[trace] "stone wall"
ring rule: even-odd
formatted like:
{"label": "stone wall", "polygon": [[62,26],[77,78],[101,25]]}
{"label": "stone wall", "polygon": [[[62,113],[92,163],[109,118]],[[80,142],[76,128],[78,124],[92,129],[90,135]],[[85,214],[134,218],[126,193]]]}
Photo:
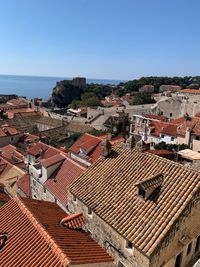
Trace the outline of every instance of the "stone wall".
{"label": "stone wall", "polygon": [[149,267],[149,260],[134,247],[132,249],[127,247],[127,241],[112,228],[106,223],[96,214],[93,211],[92,214],[88,214],[88,207],[82,203],[78,198],[74,199],[73,195],[69,192],[68,205],[69,211],[73,213],[76,212],[83,212],[87,222],[85,229],[91,236],[94,239],[114,258],[114,263],[116,267],[120,263],[127,267]]}
{"label": "stone wall", "polygon": [[[187,207],[183,212],[178,221],[176,221],[164,240],[163,241],[158,249],[155,253],[151,260],[150,266],[153,267],[163,266],[166,267],[174,267],[177,255],[182,252],[181,267],[187,266],[190,261],[195,257],[195,247],[197,238],[200,234],[200,193],[198,193],[193,200]],[[191,252],[187,255],[188,246],[192,242]]]}
{"label": "stone wall", "polygon": [[16,144],[23,135],[24,134],[19,134],[11,136],[6,136],[0,137],[0,147],[3,147],[10,144]]}

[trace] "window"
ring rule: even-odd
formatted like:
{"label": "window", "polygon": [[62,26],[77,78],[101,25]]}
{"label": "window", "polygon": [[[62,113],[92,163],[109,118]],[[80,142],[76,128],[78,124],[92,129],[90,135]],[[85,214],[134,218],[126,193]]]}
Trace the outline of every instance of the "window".
{"label": "window", "polygon": [[76,198],[74,194],[73,197],[73,201],[76,202]]}
{"label": "window", "polygon": [[173,137],[171,137],[171,141],[174,141],[175,138]]}
{"label": "window", "polygon": [[11,137],[10,140],[13,141],[14,141],[14,137]]}
{"label": "window", "polygon": [[181,266],[182,252],[181,253],[177,255],[175,263],[175,267],[180,267]]}
{"label": "window", "polygon": [[196,136],[195,140],[200,140],[200,136]]}
{"label": "window", "polygon": [[170,113],[170,117],[172,117],[172,113]]}
{"label": "window", "polygon": [[43,187],[44,193],[46,193],[46,189],[47,188]]}
{"label": "window", "polygon": [[200,247],[200,236],[198,236],[197,239],[195,248],[195,252],[198,252]]}
{"label": "window", "polygon": [[33,185],[36,186],[36,182],[37,181],[33,180]]}
{"label": "window", "polygon": [[162,112],[161,110],[160,115],[163,115],[163,111]]}
{"label": "window", "polygon": [[131,249],[132,249],[133,245],[132,242],[127,240],[126,247],[126,248]]}
{"label": "window", "polygon": [[138,191],[139,196],[143,197],[144,199],[145,197],[145,190],[144,190],[140,188],[139,189],[139,193]]}
{"label": "window", "polygon": [[92,214],[92,210],[89,206],[88,208],[88,215],[91,215]]}
{"label": "window", "polygon": [[192,246],[192,242],[188,244],[187,253],[187,255],[190,254]]}
{"label": "window", "polygon": [[161,134],[161,138],[164,138],[165,137],[164,134]]}

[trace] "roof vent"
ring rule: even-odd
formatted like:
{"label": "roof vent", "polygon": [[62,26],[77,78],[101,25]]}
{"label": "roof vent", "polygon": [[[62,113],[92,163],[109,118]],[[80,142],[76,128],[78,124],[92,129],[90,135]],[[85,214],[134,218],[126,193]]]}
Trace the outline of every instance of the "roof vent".
{"label": "roof vent", "polygon": [[154,195],[158,196],[157,195],[161,187],[162,183],[164,179],[164,177],[162,173],[154,175],[153,176],[147,179],[136,184],[136,185],[138,188],[138,195],[144,199],[146,200],[149,199]]}
{"label": "roof vent", "polygon": [[6,242],[8,239],[8,234],[6,233],[0,233],[0,250],[4,247]]}

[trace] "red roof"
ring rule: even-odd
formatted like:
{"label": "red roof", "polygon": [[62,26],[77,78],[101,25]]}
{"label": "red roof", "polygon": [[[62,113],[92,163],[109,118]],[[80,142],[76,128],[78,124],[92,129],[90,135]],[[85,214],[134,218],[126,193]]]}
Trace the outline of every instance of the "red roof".
{"label": "red roof", "polygon": [[166,126],[161,130],[161,133],[171,136],[172,136],[176,137],[177,135],[177,127],[179,126],[171,124]]}
{"label": "red roof", "polygon": [[70,229],[60,224],[60,221],[68,215],[56,204],[51,202],[41,201],[25,198],[14,198],[0,208],[0,232],[4,232],[8,233],[8,239],[0,253],[1,253],[0,262],[0,267],[20,266],[33,267],[44,267],[49,266],[58,267],[72,265],[80,265],[94,263],[101,263],[112,262],[112,258],[93,240],[85,233],[79,230]]}
{"label": "red roof", "polygon": [[19,179],[17,182],[17,187],[28,197],[30,197],[30,177],[28,173],[25,174],[20,178]]}
{"label": "red roof", "polygon": [[15,165],[16,163],[23,162],[24,158],[24,156],[19,152],[15,146],[8,144],[10,145],[5,146],[0,148],[0,152],[2,157],[7,160],[11,163]]}
{"label": "red roof", "polygon": [[178,126],[177,131],[178,135],[183,136],[185,136],[186,132],[186,129],[189,128],[191,129],[191,134],[198,136],[200,136],[200,118],[198,117],[193,117],[191,118],[187,119],[189,120],[184,120],[183,124],[179,125],[179,128]]}
{"label": "red roof", "polygon": [[0,158],[0,178],[2,175],[3,177],[5,173],[13,167],[13,165],[1,157]]}
{"label": "red roof", "polygon": [[115,137],[117,138],[113,138],[113,139],[109,141],[111,145],[115,145],[116,143],[120,142],[124,143],[125,141],[126,140],[122,137]]}
{"label": "red roof", "polygon": [[75,229],[81,229],[86,223],[86,221],[82,213],[77,213],[69,215],[68,216],[62,219],[60,223],[68,227],[68,228]]}
{"label": "red roof", "polygon": [[53,147],[44,143],[40,142],[37,143],[36,143],[29,149],[28,149],[27,153],[32,155],[35,156],[39,156],[40,154],[40,159],[46,159],[53,156],[57,154],[60,154],[60,150]]}
{"label": "red roof", "polygon": [[30,143],[35,142],[40,140],[40,137],[36,135],[30,134],[26,134],[24,140],[26,142]]}
{"label": "red roof", "polygon": [[85,151],[86,151],[87,155],[86,159],[92,162],[93,163],[97,161],[100,157],[101,153],[101,146],[102,140],[106,139],[109,140],[109,141],[111,145],[115,144],[119,142],[123,142],[125,141],[123,137],[115,138],[110,140],[110,134],[105,134],[98,136],[94,136],[90,134],[86,133],[81,137],[69,148],[69,152],[74,152],[72,153],[79,154],[81,149]]}
{"label": "red roof", "polygon": [[60,167],[59,167],[58,171],[51,176],[44,184],[47,189],[65,206],[67,205],[68,199],[68,194],[69,188],[73,181],[79,177],[86,169],[86,168],[78,164],[78,163],[71,159],[67,157]]}
{"label": "red roof", "polygon": [[161,130],[165,127],[169,125],[168,124],[167,122],[157,121],[151,121],[149,125],[149,127],[151,130],[151,135],[158,137],[160,137]]}
{"label": "red roof", "polygon": [[5,125],[7,126],[1,126],[0,129],[0,137],[11,136],[19,134],[20,132],[16,129],[12,127]]}
{"label": "red roof", "polygon": [[64,161],[66,158],[64,155],[60,154],[57,154],[53,156],[42,160],[40,161],[42,165],[46,168],[47,168],[60,162]]}
{"label": "red roof", "polygon": [[200,94],[200,90],[196,89],[182,89],[184,90],[179,90],[180,93],[187,93],[196,94]]}

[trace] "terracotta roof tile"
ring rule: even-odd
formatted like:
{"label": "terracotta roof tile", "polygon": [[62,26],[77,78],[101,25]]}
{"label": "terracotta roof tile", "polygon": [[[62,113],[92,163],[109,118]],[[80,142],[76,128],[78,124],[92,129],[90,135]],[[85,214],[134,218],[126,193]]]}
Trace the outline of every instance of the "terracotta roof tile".
{"label": "terracotta roof tile", "polygon": [[190,118],[188,120],[184,120],[184,122],[180,125],[179,126],[177,129],[177,134],[181,136],[185,136],[186,132],[187,127],[188,128],[191,129],[191,134],[198,136],[200,136],[200,118],[198,117],[194,117]]}
{"label": "terracotta roof tile", "polygon": [[19,162],[23,162],[24,158],[24,156],[19,152],[15,146],[8,144],[10,145],[5,146],[0,148],[0,155],[11,163],[14,164]]}
{"label": "terracotta roof tile", "polygon": [[86,169],[86,168],[80,165],[71,159],[67,157],[60,167],[59,167],[58,171],[51,176],[44,184],[47,189],[65,206],[67,205],[68,199],[68,195],[69,187],[75,179],[77,179]]}
{"label": "terracotta roof tile", "polygon": [[66,158],[65,156],[60,153],[60,154],[53,155],[52,157],[47,158],[43,159],[40,161],[42,165],[46,168],[47,168],[60,162],[64,161]]}
{"label": "terracotta roof tile", "polygon": [[68,215],[68,216],[62,219],[60,223],[71,229],[80,229],[86,224],[86,220],[83,215],[82,213],[76,213],[74,214]]}
{"label": "terracotta roof tile", "polygon": [[16,129],[12,127],[8,126],[1,126],[0,129],[0,137],[9,136],[11,136],[19,134],[20,132]]}
{"label": "terracotta roof tile", "polygon": [[[148,256],[150,256],[163,239],[172,225],[174,221],[178,219],[182,211],[190,202],[196,193],[200,186],[200,174],[171,161],[149,153],[143,153],[136,150],[129,150],[124,148],[122,144],[118,144],[113,149],[113,151],[107,159],[101,159],[93,165],[72,184],[70,191],[80,200],[112,227],[122,236],[132,242],[134,246]],[[157,174],[162,173],[164,177],[161,188],[157,195],[156,201],[148,199],[144,200],[138,196],[138,190],[136,184]]]}
{"label": "terracotta roof tile", "polygon": [[184,90],[179,90],[179,93],[185,93],[196,94],[200,94],[200,90],[196,89],[182,89]]}
{"label": "terracotta roof tile", "polygon": [[94,241],[85,233],[79,230],[70,229],[60,224],[59,221],[67,215],[59,206],[54,203],[23,198],[20,199],[14,198],[0,208],[0,232],[6,232],[8,235],[8,239],[0,253],[1,253],[0,262],[0,267],[21,266],[32,267],[30,266],[39,267],[53,266],[55,267],[68,266],[69,262],[73,265],[77,264],[102,263],[111,262],[112,260],[110,256]]}
{"label": "terracotta roof tile", "polygon": [[168,125],[164,127],[161,129],[161,133],[171,136],[172,136],[176,137],[177,135],[177,127],[179,126],[171,124],[169,125]]}
{"label": "terracotta roof tile", "polygon": [[28,173],[25,174],[20,178],[19,179],[17,182],[17,187],[21,190],[22,190],[24,194],[28,197],[30,197],[30,178]]}

